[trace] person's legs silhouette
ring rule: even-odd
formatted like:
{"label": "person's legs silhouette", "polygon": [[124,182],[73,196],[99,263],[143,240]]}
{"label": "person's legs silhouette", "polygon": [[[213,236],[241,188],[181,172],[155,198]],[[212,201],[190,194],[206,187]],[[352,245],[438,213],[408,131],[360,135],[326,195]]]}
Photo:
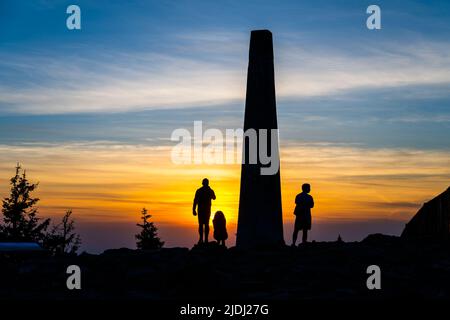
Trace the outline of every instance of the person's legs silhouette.
{"label": "person's legs silhouette", "polygon": [[203,224],[201,223],[199,223],[199,227],[198,229],[199,235],[199,239],[198,243],[200,244],[203,243]]}
{"label": "person's legs silhouette", "polygon": [[303,229],[302,242],[303,243],[307,243],[308,230],[307,229]]}
{"label": "person's legs silhouette", "polygon": [[206,223],[205,226],[205,243],[208,243],[209,229],[209,223]]}
{"label": "person's legs silhouette", "polygon": [[290,246],[295,246],[297,241],[297,238],[299,230],[295,228],[294,229],[292,239],[292,245]]}

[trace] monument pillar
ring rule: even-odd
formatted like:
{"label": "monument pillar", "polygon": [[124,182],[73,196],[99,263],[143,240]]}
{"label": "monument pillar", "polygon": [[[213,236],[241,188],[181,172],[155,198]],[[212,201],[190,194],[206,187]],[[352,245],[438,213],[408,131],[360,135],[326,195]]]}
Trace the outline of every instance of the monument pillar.
{"label": "monument pillar", "polygon": [[[244,133],[253,128],[258,134],[257,157],[256,163],[249,163],[250,157],[249,152],[256,149],[250,147],[249,140],[244,137],[243,146],[243,162],[241,170],[240,196],[236,246],[241,247],[275,246],[284,244],[283,233],[280,176],[279,165],[274,174],[262,174],[261,169],[268,166],[261,161],[261,129],[266,129],[268,134],[264,136],[263,143],[267,138],[269,154],[277,159],[279,164],[278,131],[274,131],[275,136],[271,136],[270,129],[278,129],[277,120],[274,75],[273,51],[272,34],[268,30],[251,31],[245,112],[244,125]],[[272,141],[276,144],[275,148],[271,146]]]}

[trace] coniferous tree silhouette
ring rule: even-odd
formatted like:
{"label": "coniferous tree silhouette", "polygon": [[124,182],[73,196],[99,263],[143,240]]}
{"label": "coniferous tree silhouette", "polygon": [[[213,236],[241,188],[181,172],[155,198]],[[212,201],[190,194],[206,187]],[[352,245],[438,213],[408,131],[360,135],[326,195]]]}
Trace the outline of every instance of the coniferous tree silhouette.
{"label": "coniferous tree silhouette", "polygon": [[70,254],[76,254],[81,244],[81,239],[79,235],[74,232],[75,228],[75,224],[74,220],[70,218],[72,214],[72,210],[67,210],[61,222],[53,227],[50,233],[46,237],[44,244],[44,247],[50,251],[55,255]]}
{"label": "coniferous tree silhouette", "polygon": [[157,228],[154,223],[149,221],[151,217],[146,208],[143,208],[141,213],[142,217],[141,218],[143,222],[142,224],[137,224],[138,227],[142,228],[141,232],[135,236],[137,242],[136,244],[138,249],[146,250],[149,249],[157,249],[161,248],[164,244],[161,240],[157,235]]}
{"label": "coniferous tree silhouette", "polygon": [[27,178],[25,170],[22,171],[21,165],[17,163],[15,176],[10,179],[10,196],[3,199],[2,203],[3,223],[0,230],[3,240],[20,242],[31,241],[42,244],[45,239],[47,229],[50,223],[50,219],[41,220],[37,215],[37,209],[35,206],[40,199],[32,197],[31,193],[37,188],[38,184],[30,183]]}

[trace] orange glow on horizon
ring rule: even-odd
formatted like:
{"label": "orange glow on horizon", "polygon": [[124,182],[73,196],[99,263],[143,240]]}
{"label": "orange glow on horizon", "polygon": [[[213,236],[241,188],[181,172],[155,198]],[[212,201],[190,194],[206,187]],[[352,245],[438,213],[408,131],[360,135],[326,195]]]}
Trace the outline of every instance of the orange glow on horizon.
{"label": "orange glow on horizon", "polygon": [[[19,158],[31,181],[40,181],[38,192],[41,216],[61,216],[67,208],[72,208],[76,220],[88,222],[114,221],[132,223],[138,222],[141,209],[146,206],[158,227],[177,226],[196,229],[196,217],[192,217],[192,202],[196,188],[200,187],[202,178],[207,177],[218,198],[213,202],[212,213],[221,209],[226,215],[231,239],[236,231],[239,195],[240,165],[176,165],[170,162],[170,147],[114,146],[82,147],[78,146],[20,147],[0,146],[0,194],[3,198],[9,192],[8,180],[13,175],[16,162]],[[301,184],[305,182],[311,183],[316,206],[313,210],[313,220],[362,220],[379,219],[408,220],[423,202],[447,188],[450,171],[449,153],[441,151],[391,150],[375,150],[341,147],[297,145],[282,147],[281,158],[283,216],[286,223],[292,223],[295,195],[300,192]]]}

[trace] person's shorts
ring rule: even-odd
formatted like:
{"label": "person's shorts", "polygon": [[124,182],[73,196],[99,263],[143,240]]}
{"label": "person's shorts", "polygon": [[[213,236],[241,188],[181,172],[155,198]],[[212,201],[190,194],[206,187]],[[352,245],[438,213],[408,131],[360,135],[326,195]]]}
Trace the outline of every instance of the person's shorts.
{"label": "person's shorts", "polygon": [[311,228],[311,215],[305,214],[301,214],[303,215],[297,215],[295,221],[295,230],[310,230]]}
{"label": "person's shorts", "polygon": [[211,213],[209,212],[198,212],[198,220],[199,224],[209,224]]}

